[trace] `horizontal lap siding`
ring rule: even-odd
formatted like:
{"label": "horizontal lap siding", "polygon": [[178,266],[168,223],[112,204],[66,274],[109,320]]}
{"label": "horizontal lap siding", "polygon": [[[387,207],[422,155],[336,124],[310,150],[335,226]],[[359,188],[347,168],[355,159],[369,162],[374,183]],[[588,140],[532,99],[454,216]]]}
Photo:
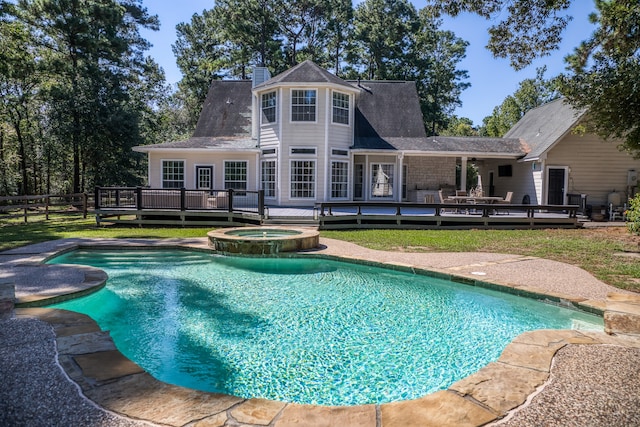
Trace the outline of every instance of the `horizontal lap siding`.
{"label": "horizontal lap siding", "polygon": [[150,179],[149,186],[153,188],[162,188],[162,160],[185,160],[185,187],[189,189],[195,188],[195,166],[200,165],[205,166],[210,165],[214,165],[214,180],[213,185],[214,189],[224,189],[224,161],[247,161],[247,190],[257,190],[256,185],[257,172],[256,155],[253,153],[241,153],[237,152],[219,153],[195,153],[186,151],[182,153],[175,152],[171,153],[150,153],[149,159],[150,167]]}
{"label": "horizontal lap siding", "polygon": [[277,132],[277,124],[275,125],[265,125],[261,127],[260,136],[260,145],[263,146],[269,145],[270,146],[279,144],[279,138]]}
{"label": "horizontal lap siding", "polygon": [[588,194],[588,204],[605,204],[609,193],[613,191],[626,193],[628,170],[632,169],[640,170],[640,160],[634,160],[629,154],[619,151],[615,142],[604,142],[593,135],[569,135],[559,144],[549,151],[546,163],[546,167],[561,166],[570,166],[568,193]]}
{"label": "horizontal lap siding", "polygon": [[[525,196],[529,196],[531,204],[540,204],[542,192],[542,174],[538,171],[533,171],[531,162],[520,162],[504,159],[506,160],[486,160],[481,168],[483,172],[483,190],[488,193],[490,183],[489,176],[489,172],[493,172],[494,176],[494,196],[505,197],[507,192],[513,192],[512,203],[521,203]],[[499,166],[504,166],[511,165],[512,169],[512,176],[499,177]]]}

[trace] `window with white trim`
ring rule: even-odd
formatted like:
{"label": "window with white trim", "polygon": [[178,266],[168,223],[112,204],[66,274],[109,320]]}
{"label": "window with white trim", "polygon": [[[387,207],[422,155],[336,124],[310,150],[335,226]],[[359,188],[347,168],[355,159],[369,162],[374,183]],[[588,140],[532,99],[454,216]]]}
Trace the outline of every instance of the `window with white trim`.
{"label": "window with white trim", "polygon": [[224,189],[243,190],[247,190],[247,161],[224,161]]}
{"label": "window with white trim", "polygon": [[332,119],[333,123],[349,125],[349,109],[350,97],[348,94],[337,92],[333,92],[333,110]]}
{"label": "window with white trim", "polygon": [[394,174],[394,164],[374,163],[371,166],[371,198],[389,198],[393,196]]}
{"label": "window with white trim", "polygon": [[332,161],[331,166],[331,198],[338,199],[348,198],[348,162],[344,161]]}
{"label": "window with white trim", "polygon": [[290,195],[291,199],[298,198],[310,199],[315,198],[315,174],[316,164],[315,160],[292,160],[290,164]]}
{"label": "window with white trim", "polygon": [[332,149],[331,154],[334,156],[348,156],[349,154],[348,150],[344,149],[334,149],[336,148]]}
{"label": "window with white trim", "polygon": [[314,147],[293,147],[291,148],[290,149],[290,154],[293,155],[316,155],[316,148]]}
{"label": "window with white trim", "polygon": [[268,93],[262,94],[261,99],[262,119],[262,123],[272,123],[276,122],[276,104],[277,106],[276,97],[276,92],[274,91]]}
{"label": "window with white trim", "polygon": [[266,198],[276,198],[276,160],[263,160],[261,163],[261,181],[262,189]]}
{"label": "window with white trim", "polygon": [[306,89],[304,90],[292,90],[291,95],[291,121],[296,122],[312,122],[316,121],[316,90],[310,89]]}
{"label": "window with white trim", "polygon": [[184,172],[185,164],[184,160],[162,160],[162,188],[181,188],[185,187],[184,182],[185,176]]}

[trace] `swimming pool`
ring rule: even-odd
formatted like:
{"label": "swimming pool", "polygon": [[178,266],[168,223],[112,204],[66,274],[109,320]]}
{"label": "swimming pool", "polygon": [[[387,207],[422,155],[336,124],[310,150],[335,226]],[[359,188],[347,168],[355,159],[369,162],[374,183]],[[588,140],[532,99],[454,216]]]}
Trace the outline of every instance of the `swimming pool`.
{"label": "swimming pool", "polygon": [[201,390],[292,402],[331,405],[349,405],[411,399],[442,389],[498,358],[504,346],[523,331],[546,328],[564,329],[578,326],[601,329],[602,319],[591,315],[498,292],[458,284],[434,278],[373,267],[319,259],[239,258],[187,251],[82,251],[69,252],[50,262],[92,265],[104,269],[110,277],[106,287],[95,294],[54,306],[88,314],[110,332],[120,351],[162,381]]}

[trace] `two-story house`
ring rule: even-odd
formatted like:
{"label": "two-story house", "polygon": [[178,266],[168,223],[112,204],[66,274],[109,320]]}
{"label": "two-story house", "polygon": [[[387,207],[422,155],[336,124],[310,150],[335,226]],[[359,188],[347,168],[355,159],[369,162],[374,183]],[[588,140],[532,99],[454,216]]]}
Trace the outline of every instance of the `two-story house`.
{"label": "two-story house", "polygon": [[[379,200],[390,201],[439,201],[433,197],[441,188],[450,193],[456,188],[456,166],[461,171],[460,184],[464,187],[467,162],[474,162],[480,169],[485,192],[503,196],[508,190],[515,193],[514,203],[526,198],[535,204],[567,204],[569,191],[597,194],[606,204],[606,194],[612,190],[628,188],[627,180],[640,166],[640,162],[617,150],[614,144],[601,142],[595,144],[588,138],[589,153],[598,163],[574,161],[580,157],[580,137],[571,137],[571,131],[584,117],[560,100],[532,111],[503,138],[426,136],[415,82],[402,81],[344,81],[308,60],[272,78],[264,67],[255,69],[252,80],[212,82],[193,136],[187,140],[135,147],[136,151],[148,153],[149,164],[148,185],[154,188],[264,190],[266,204],[276,206],[310,206],[323,201]],[[548,160],[545,150],[560,151],[567,141],[575,145],[562,167],[565,174],[558,179],[557,170],[560,166]],[[607,170],[607,158],[614,159],[613,170],[606,171],[609,180],[585,179],[585,185],[573,185],[572,177],[593,176],[601,169]],[[607,188],[597,185],[606,181]]]}

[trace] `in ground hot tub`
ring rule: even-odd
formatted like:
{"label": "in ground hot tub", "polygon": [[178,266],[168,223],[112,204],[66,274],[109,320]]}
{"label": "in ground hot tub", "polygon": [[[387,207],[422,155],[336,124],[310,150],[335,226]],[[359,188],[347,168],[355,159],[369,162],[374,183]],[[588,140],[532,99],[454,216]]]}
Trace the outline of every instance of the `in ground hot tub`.
{"label": "in ground hot tub", "polygon": [[273,254],[305,250],[316,248],[319,244],[319,231],[301,228],[281,227],[240,227],[225,229],[215,230],[208,233],[209,245],[217,251],[238,254]]}

